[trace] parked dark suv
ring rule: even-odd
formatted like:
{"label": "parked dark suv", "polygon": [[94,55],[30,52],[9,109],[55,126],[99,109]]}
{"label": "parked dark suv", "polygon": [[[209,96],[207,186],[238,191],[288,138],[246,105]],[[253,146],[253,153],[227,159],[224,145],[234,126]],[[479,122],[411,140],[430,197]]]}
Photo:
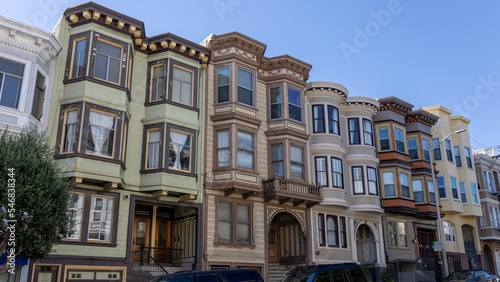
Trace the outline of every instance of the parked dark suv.
{"label": "parked dark suv", "polygon": [[149,282],[264,282],[264,281],[258,272],[254,270],[246,269],[229,269],[225,270],[199,271],[193,271],[181,272],[159,276]]}
{"label": "parked dark suv", "polygon": [[367,282],[371,281],[359,264],[351,263],[345,263],[343,264],[330,264],[326,265],[304,266],[297,267],[288,273],[282,278],[281,282],[325,282],[336,281],[342,282],[346,281],[351,282]]}

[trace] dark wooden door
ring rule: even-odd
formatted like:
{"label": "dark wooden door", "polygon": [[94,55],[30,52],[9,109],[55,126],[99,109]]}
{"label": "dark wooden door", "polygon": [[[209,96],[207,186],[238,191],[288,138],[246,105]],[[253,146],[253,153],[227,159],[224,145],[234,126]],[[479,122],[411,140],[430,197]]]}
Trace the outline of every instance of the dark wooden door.
{"label": "dark wooden door", "polygon": [[158,262],[163,263],[170,263],[171,254],[169,249],[171,248],[171,233],[172,221],[168,220],[157,220],[156,225],[155,258]]}
{"label": "dark wooden door", "polygon": [[279,238],[278,237],[278,231],[277,233],[278,228],[277,224],[273,223],[272,223],[270,227],[269,233],[268,236],[268,261],[272,263],[274,263],[279,262],[278,245]]}

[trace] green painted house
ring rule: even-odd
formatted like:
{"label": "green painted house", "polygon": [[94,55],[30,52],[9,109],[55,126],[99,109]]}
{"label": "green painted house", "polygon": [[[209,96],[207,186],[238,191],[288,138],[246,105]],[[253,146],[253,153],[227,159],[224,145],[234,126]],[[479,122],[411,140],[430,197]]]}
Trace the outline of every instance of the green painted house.
{"label": "green painted house", "polygon": [[65,234],[63,242],[54,248],[54,253],[42,260],[30,262],[29,281],[148,281],[153,275],[161,274],[164,270],[201,269],[201,250],[203,186],[205,94],[205,69],[210,59],[210,50],[173,34],[167,33],[151,37],[146,36],[144,23],[94,3],[90,2],[66,9],[55,31],[63,47],[57,62],[48,125],[48,134],[55,151],[55,157],[61,166],[64,174],[74,182],[69,208],[72,221],[69,234]]}

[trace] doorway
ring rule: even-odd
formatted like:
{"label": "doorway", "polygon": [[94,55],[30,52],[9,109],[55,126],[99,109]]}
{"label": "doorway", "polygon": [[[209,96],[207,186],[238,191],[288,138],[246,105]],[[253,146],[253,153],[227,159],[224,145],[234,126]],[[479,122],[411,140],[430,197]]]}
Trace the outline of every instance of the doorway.
{"label": "doorway", "polygon": [[296,218],[291,214],[287,212],[283,212],[276,215],[271,222],[268,235],[268,261],[272,263],[287,264],[303,264],[305,260],[305,241],[302,228]]}
{"label": "doorway", "polygon": [[467,255],[467,257],[469,269],[479,269],[477,252],[476,252],[474,239],[473,230],[470,226],[465,225],[463,226],[462,227],[462,231],[464,243],[465,251]]}
{"label": "doorway", "polygon": [[374,265],[377,261],[376,242],[375,244],[374,236],[368,225],[363,224],[358,227],[356,237],[356,241],[358,260],[361,265]]}

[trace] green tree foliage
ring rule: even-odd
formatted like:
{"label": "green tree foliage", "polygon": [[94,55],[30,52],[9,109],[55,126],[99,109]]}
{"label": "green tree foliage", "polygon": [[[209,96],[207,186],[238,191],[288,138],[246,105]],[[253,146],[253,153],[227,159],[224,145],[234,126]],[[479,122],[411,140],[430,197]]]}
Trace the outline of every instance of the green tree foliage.
{"label": "green tree foliage", "polygon": [[[40,259],[50,253],[54,244],[61,240],[60,234],[66,234],[68,225],[67,206],[69,195],[70,185],[67,179],[61,177],[60,171],[53,157],[53,153],[43,133],[30,130],[24,130],[20,133],[13,133],[3,129],[0,133],[0,255],[6,248],[9,252],[13,246],[11,242],[15,242],[15,253],[34,260]],[[8,270],[8,263],[0,267],[0,274]],[[15,231],[8,227],[15,225]],[[18,222],[11,222],[7,220],[15,220]],[[16,202],[11,202],[13,197]],[[15,240],[8,240],[15,237]]]}

